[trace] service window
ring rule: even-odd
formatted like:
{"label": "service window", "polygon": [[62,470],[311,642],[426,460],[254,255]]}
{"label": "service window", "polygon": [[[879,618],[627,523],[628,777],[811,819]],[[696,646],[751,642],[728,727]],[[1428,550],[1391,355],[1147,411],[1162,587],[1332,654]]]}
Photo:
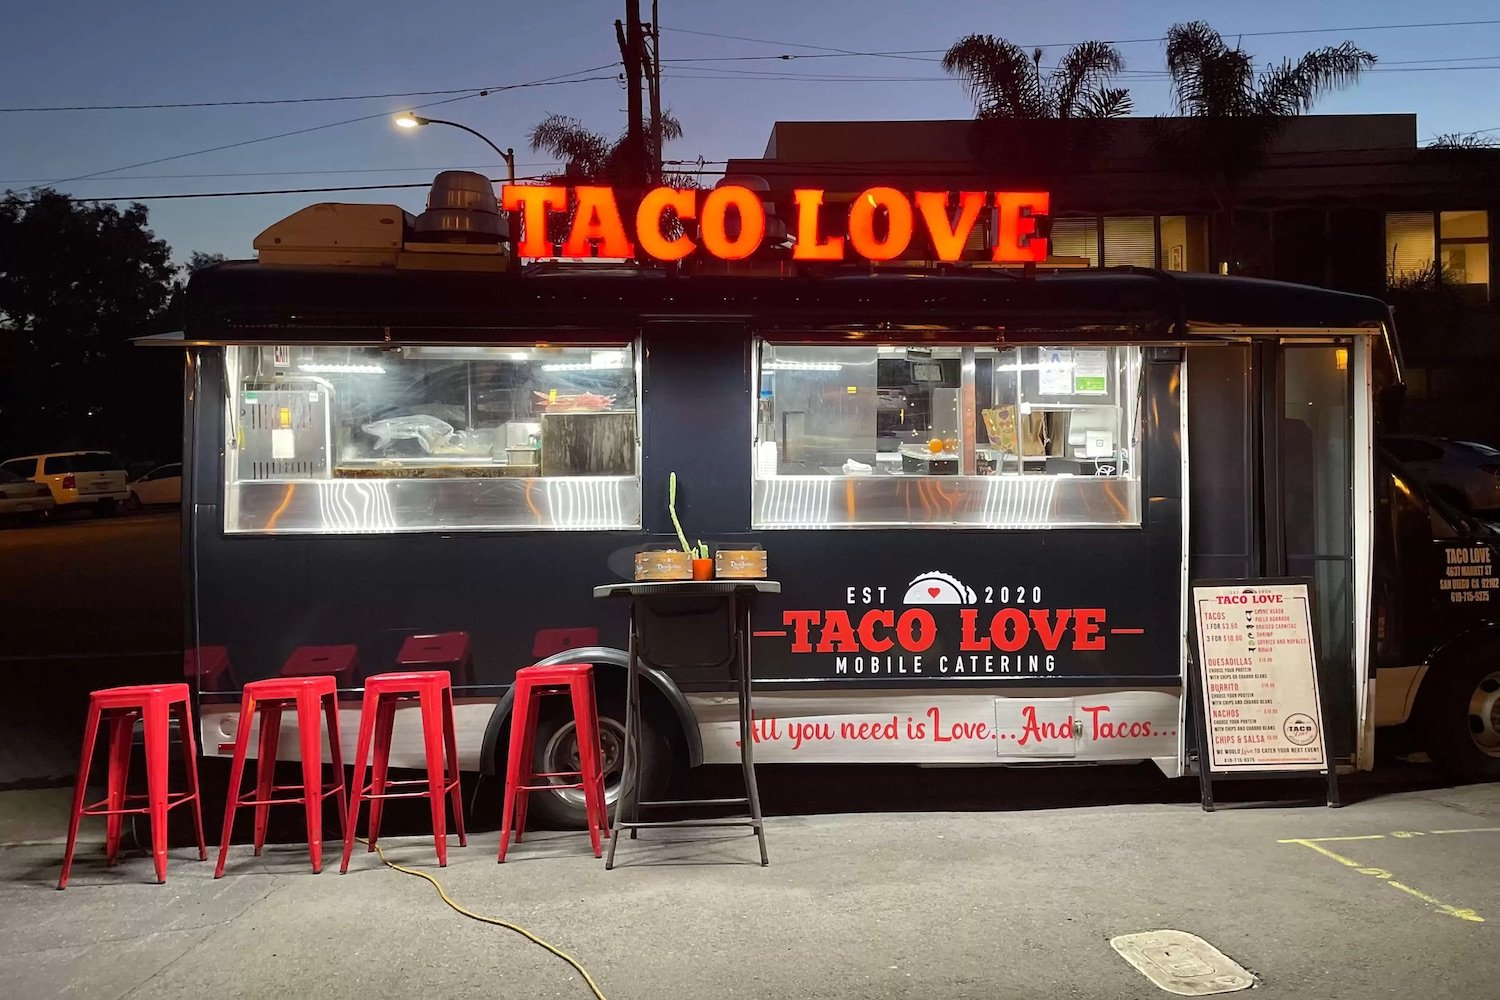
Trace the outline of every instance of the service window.
{"label": "service window", "polygon": [[760,345],[757,432],[754,450],[756,527],[964,525],[984,527],[1118,526],[1140,524],[1139,473],[1140,349],[1116,346],[810,346],[767,343]]}
{"label": "service window", "polygon": [[225,526],[229,532],[361,532],[472,529],[626,528],[639,526],[637,386],[632,344],[594,347],[414,346],[393,349],[244,346],[227,348],[226,373],[230,388],[227,422]]}

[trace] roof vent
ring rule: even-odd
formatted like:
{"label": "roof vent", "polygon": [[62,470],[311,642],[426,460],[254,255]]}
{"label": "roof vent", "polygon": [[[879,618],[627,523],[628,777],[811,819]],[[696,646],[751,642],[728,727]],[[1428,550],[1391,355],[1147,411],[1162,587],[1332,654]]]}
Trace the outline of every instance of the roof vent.
{"label": "roof vent", "polygon": [[508,237],[508,228],[498,209],[496,197],[490,180],[483,174],[466,171],[443,171],[436,176],[429,193],[426,211],[416,218],[412,235],[418,241],[438,243],[496,244]]}

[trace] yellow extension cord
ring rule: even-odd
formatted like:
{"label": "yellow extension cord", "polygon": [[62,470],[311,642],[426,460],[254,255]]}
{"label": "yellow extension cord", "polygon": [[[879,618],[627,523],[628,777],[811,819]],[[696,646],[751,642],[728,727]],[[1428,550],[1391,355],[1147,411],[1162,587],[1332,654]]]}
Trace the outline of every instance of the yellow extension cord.
{"label": "yellow extension cord", "polygon": [[[497,918],[476,913],[465,908],[452,899],[438,879],[424,871],[403,866],[389,861],[377,843],[374,848],[382,863],[398,872],[424,879],[434,886],[445,903],[458,913],[471,919],[507,929],[519,934],[566,962],[580,974],[597,1000],[607,1000],[600,988],[579,961],[557,947],[538,937],[523,927]],[[356,838],[361,843],[369,843],[362,838]]]}

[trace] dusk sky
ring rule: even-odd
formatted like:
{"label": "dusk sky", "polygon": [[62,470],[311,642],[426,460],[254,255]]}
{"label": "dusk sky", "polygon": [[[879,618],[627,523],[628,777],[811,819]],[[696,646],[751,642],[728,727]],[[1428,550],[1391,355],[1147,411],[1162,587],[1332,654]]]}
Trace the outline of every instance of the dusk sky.
{"label": "dusk sky", "polygon": [[[11,6],[0,41],[3,108],[310,98],[452,90],[462,93],[287,104],[149,110],[0,112],[7,138],[0,145],[0,190],[48,184],[76,196],[127,196],[429,181],[440,168],[465,167],[500,176],[504,168],[479,140],[453,129],[396,130],[388,113],[459,96],[422,113],[465,123],[515,151],[523,177],[552,166],[525,148],[529,127],[553,111],[579,117],[594,130],[617,133],[624,121],[613,20],[623,15],[623,0],[539,4],[377,0],[244,4],[173,0],[127,5],[55,0]],[[993,33],[1029,47],[1096,39],[1120,41],[1137,115],[1158,115],[1171,110],[1160,36],[1171,23],[1205,17],[1232,42],[1237,32],[1260,64],[1349,38],[1378,55],[1382,63],[1355,88],[1331,95],[1316,108],[1321,113],[1416,112],[1423,141],[1438,133],[1486,130],[1500,136],[1500,23],[1377,30],[1365,26],[1500,19],[1494,0],[1455,0],[1436,6],[1392,0],[1264,0],[1214,3],[1053,0],[1047,3],[760,0],[756,3],[661,1],[664,95],[687,134],[667,149],[669,158],[714,160],[759,155],[776,120],[967,118],[972,113],[966,94],[937,64],[941,51],[966,32]],[[426,191],[415,189],[149,202],[152,226],[182,261],[195,249],[248,258],[253,236],[273,221],[316,201],[392,202],[419,212]],[[562,76],[602,78],[464,97],[464,91]],[[220,151],[136,164],[365,116],[377,117]],[[826,49],[906,52],[902,57],[845,56]],[[1252,32],[1327,28],[1340,31],[1256,36]],[[708,32],[773,42],[707,37]]]}

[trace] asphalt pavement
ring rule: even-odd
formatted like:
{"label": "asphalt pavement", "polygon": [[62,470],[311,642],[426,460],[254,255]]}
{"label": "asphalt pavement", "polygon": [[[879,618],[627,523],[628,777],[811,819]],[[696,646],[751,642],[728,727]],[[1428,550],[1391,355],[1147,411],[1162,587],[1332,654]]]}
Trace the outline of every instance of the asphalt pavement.
{"label": "asphalt pavement", "polygon": [[[885,811],[772,817],[766,827],[772,865],[761,869],[753,840],[738,833],[647,831],[620,846],[616,870],[605,872],[579,833],[544,832],[513,846],[505,866],[495,864],[496,833],[478,833],[437,869],[429,837],[384,840],[390,860],[435,875],[460,907],[519,924],[578,959],[609,998],[1166,998],[1110,948],[1111,937],[1171,928],[1197,934],[1258,977],[1255,997],[1331,1000],[1424,996],[1493,997],[1500,884],[1491,874],[1500,840],[1500,785],[1371,793],[1342,809],[1284,804],[1203,814],[1194,803],[996,811]],[[324,873],[310,874],[305,843],[270,846],[260,858],[238,845],[220,881],[192,849],[174,849],[167,884],[154,885],[149,856],[132,850],[116,868],[105,867],[98,842],[82,846],[69,889],[57,892],[59,791],[0,794],[0,833],[14,843],[0,849],[0,978],[6,997],[168,998],[305,996],[367,1000],[413,996],[590,997],[578,972],[511,930],[471,920],[444,905],[432,884],[389,869],[359,848],[348,875],[337,874],[337,847],[328,845]],[[35,814],[35,830],[13,817]]]}

